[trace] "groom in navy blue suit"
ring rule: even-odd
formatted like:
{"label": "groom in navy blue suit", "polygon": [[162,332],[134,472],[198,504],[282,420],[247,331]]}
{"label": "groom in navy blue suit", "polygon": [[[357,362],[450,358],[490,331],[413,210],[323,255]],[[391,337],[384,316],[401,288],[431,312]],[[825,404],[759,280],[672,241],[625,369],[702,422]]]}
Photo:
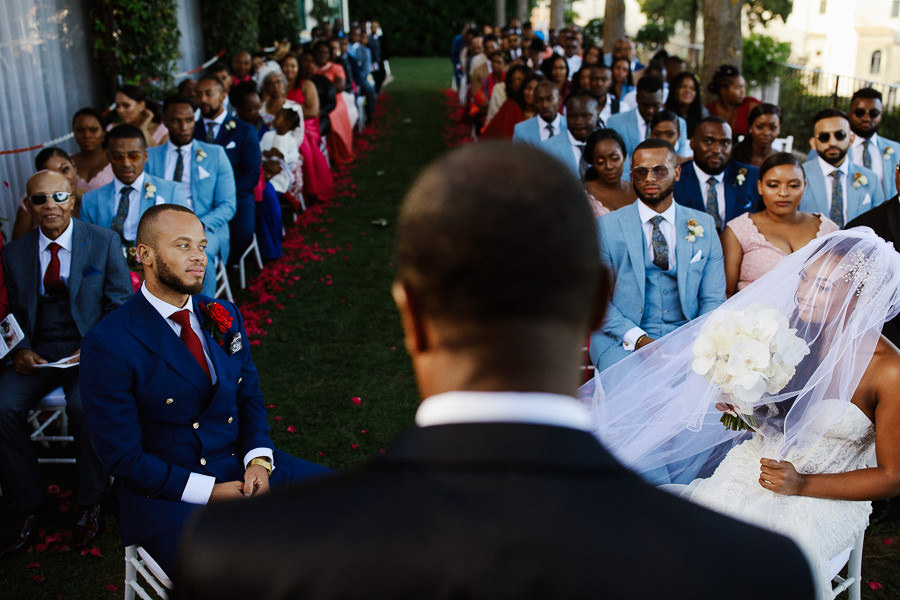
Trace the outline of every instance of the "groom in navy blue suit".
{"label": "groom in navy blue suit", "polygon": [[758,168],[731,160],[732,148],[731,128],[721,117],[709,116],[699,122],[691,139],[693,159],[681,166],[681,177],[676,183],[674,191],[675,201],[684,206],[708,213],[713,217],[717,229],[720,233],[729,221],[747,212],[755,212],[760,202],[757,186]]}
{"label": "groom in navy blue suit", "polygon": [[120,487],[120,522],[123,545],[142,544],[167,572],[171,572],[181,529],[190,512],[207,503],[268,492],[269,484],[276,485],[328,471],[322,466],[297,459],[275,449],[270,438],[266,410],[241,315],[234,304],[198,295],[202,289],[206,266],[205,233],[200,220],[186,207],[162,204],[146,211],[138,228],[137,251],[145,270],[145,283],[131,299],[92,330],[82,342],[81,390],[85,414],[97,452]]}
{"label": "groom in navy blue suit", "polygon": [[196,88],[197,99],[202,117],[196,124],[194,132],[194,139],[222,146],[232,166],[236,188],[236,213],[229,223],[230,233],[230,252],[226,255],[231,257],[231,261],[237,260],[251,242],[255,229],[255,213],[254,190],[260,179],[261,155],[257,132],[254,128],[226,112],[223,104],[227,95],[223,86],[217,78],[211,75],[205,75],[199,79]]}

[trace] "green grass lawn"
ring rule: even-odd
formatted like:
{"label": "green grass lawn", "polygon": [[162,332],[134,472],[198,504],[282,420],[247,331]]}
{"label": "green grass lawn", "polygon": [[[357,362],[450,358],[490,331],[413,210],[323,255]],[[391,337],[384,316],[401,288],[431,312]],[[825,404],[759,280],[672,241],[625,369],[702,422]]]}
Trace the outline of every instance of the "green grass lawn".
{"label": "green grass lawn", "polygon": [[[396,81],[388,87],[376,138],[363,138],[371,147],[351,170],[353,185],[330,205],[315,223],[289,233],[296,240],[299,234],[322,260],[309,260],[283,280],[284,290],[276,293],[276,299],[260,306],[269,312],[259,323],[267,331],[253,351],[267,402],[274,405],[269,412],[275,443],[287,452],[343,470],[377,453],[411,423],[417,403],[416,389],[390,293],[396,214],[404,192],[423,166],[446,149],[444,134],[448,124],[442,89],[451,81],[447,59],[392,59]],[[55,543],[42,553],[30,553],[0,562],[0,599],[67,599],[121,598],[124,570],[116,520],[110,516],[97,545],[101,556],[82,556]],[[900,508],[895,508],[893,519],[869,528],[863,565],[863,598],[900,598]],[[48,534],[70,528],[71,513],[67,498],[55,500],[45,519]],[[48,482],[58,482],[64,490],[73,483],[71,467],[46,468]],[[4,533],[14,515],[5,508],[0,513]],[[866,582],[878,582],[884,587],[873,591]],[[253,301],[247,291],[238,300]]]}

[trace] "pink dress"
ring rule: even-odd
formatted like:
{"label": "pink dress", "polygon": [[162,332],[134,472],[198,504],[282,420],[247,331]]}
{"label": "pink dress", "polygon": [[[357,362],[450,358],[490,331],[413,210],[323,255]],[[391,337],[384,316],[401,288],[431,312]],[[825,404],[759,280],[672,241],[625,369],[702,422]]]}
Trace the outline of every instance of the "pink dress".
{"label": "pink dress", "polygon": [[114,175],[111,166],[108,162],[107,165],[89,181],[85,181],[80,175],[77,175],[77,187],[84,189],[86,191],[90,191],[103,186],[113,181]]}
{"label": "pink dress", "polygon": [[[727,227],[731,229],[743,249],[743,255],[737,289],[742,289],[771,270],[788,254],[768,241],[760,232],[750,217],[749,213],[745,213],[728,222]],[[820,213],[812,213],[820,219],[820,225],[815,237],[819,237],[840,229],[835,223]]]}

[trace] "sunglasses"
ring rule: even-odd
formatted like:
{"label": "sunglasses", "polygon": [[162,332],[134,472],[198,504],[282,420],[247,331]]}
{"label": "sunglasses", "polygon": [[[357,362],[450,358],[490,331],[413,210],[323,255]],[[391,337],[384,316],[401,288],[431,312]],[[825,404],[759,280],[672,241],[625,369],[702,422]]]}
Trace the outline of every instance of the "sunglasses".
{"label": "sunglasses", "polygon": [[882,113],[882,111],[878,109],[870,109],[868,110],[860,108],[853,111],[853,114],[858,118],[862,118],[867,115],[871,118],[878,118]]}
{"label": "sunglasses", "polygon": [[112,152],[108,152],[110,162],[122,163],[126,158],[130,161],[135,162],[141,160],[144,156],[144,152],[139,151],[119,152]]}
{"label": "sunglasses", "polygon": [[71,194],[68,192],[64,192],[56,192],[49,194],[36,194],[29,196],[30,203],[34,206],[39,206],[45,204],[47,201],[52,199],[55,203],[60,204],[67,202],[70,198]]}
{"label": "sunglasses", "polygon": [[651,172],[655,180],[661,180],[666,178],[669,173],[669,167],[662,165],[656,165],[651,168],[645,167],[633,167],[631,170],[632,178],[635,180],[646,180],[648,176]]}
{"label": "sunglasses", "polygon": [[817,140],[821,143],[827,143],[832,136],[833,136],[835,140],[839,142],[845,140],[848,135],[846,131],[840,130],[835,132],[822,132],[816,135]]}

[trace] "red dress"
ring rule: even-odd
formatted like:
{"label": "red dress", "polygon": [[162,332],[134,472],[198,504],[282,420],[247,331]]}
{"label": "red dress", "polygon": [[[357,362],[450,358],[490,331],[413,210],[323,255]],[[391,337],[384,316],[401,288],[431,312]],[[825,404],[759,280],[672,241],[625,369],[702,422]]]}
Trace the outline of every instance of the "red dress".
{"label": "red dress", "polygon": [[490,120],[482,132],[481,137],[485,139],[490,139],[488,138],[511,140],[513,136],[515,124],[525,120],[525,116],[518,103],[511,99],[507,99],[498,111],[496,115]]}
{"label": "red dress", "polygon": [[[302,159],[302,165],[304,185],[304,194],[313,195],[323,201],[331,199],[334,193],[333,176],[329,165],[319,146],[320,140],[319,122],[317,117],[304,119],[304,137],[299,149]],[[300,88],[293,88],[287,93],[287,98],[302,105],[305,101],[305,97]]]}
{"label": "red dress", "polygon": [[[340,89],[336,91],[336,108],[330,114],[332,129],[327,135],[328,148],[332,161],[340,163],[347,163],[352,162],[354,155],[352,147],[353,139],[353,132],[346,103]],[[325,65],[316,69],[316,74],[322,74],[333,83],[335,79],[342,79],[346,82],[346,75],[342,66],[330,62]]]}
{"label": "red dress", "polygon": [[[739,134],[745,136],[749,134],[749,126],[748,119],[749,113],[756,105],[761,104],[759,100],[752,97],[746,96],[737,109],[735,121],[731,126],[732,130],[732,136],[736,138]],[[717,102],[713,101],[705,105],[711,116],[719,116],[717,108]]]}

